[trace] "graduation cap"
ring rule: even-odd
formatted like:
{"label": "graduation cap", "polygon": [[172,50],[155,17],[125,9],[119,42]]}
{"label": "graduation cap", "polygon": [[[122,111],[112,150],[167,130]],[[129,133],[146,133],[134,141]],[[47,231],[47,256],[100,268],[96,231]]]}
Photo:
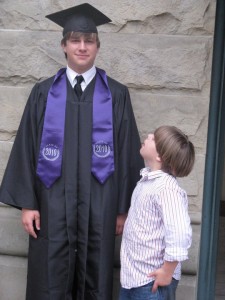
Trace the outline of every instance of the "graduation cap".
{"label": "graduation cap", "polygon": [[97,9],[88,3],[85,3],[80,5],[70,8],[51,14],[47,15],[46,17],[60,26],[63,27],[63,36],[68,32],[73,31],[77,32],[90,33],[97,33],[97,29],[96,26],[102,25],[111,22],[111,20],[101,12]]}

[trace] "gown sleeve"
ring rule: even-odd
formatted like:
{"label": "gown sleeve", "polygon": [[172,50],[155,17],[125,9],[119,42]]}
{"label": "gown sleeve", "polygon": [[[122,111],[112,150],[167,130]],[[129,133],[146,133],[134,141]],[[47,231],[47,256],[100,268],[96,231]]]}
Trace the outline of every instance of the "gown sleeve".
{"label": "gown sleeve", "polygon": [[127,212],[130,206],[131,196],[137,182],[140,178],[140,171],[144,166],[144,162],[140,154],[141,143],[133,111],[129,93],[128,89],[125,85],[117,103],[118,107],[117,116],[116,116],[119,127],[117,128],[118,132],[117,148],[118,170],[118,187],[119,185],[118,193],[119,197],[118,206],[118,214],[128,213]]}
{"label": "gown sleeve", "polygon": [[35,190],[36,172],[37,139],[37,113],[40,108],[37,103],[39,102],[41,95],[39,88],[39,84],[36,84],[33,88],[27,102],[12,149],[0,189],[0,202],[10,205],[19,209],[25,208],[37,210],[38,208],[38,204]]}

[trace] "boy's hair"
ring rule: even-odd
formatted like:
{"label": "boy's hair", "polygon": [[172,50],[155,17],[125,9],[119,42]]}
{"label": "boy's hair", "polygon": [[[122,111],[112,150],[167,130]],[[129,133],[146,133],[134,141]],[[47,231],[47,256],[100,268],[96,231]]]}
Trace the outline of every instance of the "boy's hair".
{"label": "boy's hair", "polygon": [[[83,36],[87,38],[94,38],[96,39],[97,47],[98,48],[100,48],[100,42],[99,38],[98,33],[88,33],[78,32],[70,31],[72,32],[67,32],[64,36],[61,41],[61,45],[64,45],[65,46],[67,42],[70,38],[81,38],[79,37]],[[67,59],[67,56],[65,52],[65,56]]]}
{"label": "boy's hair", "polygon": [[184,177],[188,175],[191,171],[193,167],[195,159],[195,152],[193,144],[189,140],[187,136],[179,129],[173,126],[161,126],[155,130],[154,135],[156,149],[162,161],[162,169],[167,172],[173,175],[179,177]]}

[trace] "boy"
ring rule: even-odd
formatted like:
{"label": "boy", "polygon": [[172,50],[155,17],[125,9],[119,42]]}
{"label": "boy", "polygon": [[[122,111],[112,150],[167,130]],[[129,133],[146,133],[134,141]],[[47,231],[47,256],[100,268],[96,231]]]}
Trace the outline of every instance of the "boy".
{"label": "boy", "polygon": [[141,170],[142,178],[138,183],[132,195],[131,204],[126,222],[125,222],[121,248],[121,283],[120,300],[152,299],[159,300],[174,300],[176,288],[181,275],[181,266],[180,262],[188,258],[188,249],[191,244],[191,239],[192,233],[188,211],[188,201],[186,192],[180,188],[175,177],[183,177],[188,175],[192,169],[195,157],[194,146],[180,130],[172,126],[161,126],[153,134],[149,134],[142,146],[140,152],[146,163],[146,168]]}

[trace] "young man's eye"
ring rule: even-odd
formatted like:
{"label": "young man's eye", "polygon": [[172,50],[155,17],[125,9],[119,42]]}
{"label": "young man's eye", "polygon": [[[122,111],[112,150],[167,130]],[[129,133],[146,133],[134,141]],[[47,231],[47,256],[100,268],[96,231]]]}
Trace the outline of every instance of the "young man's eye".
{"label": "young man's eye", "polygon": [[81,41],[78,39],[71,39],[72,44],[73,43],[77,43]]}

